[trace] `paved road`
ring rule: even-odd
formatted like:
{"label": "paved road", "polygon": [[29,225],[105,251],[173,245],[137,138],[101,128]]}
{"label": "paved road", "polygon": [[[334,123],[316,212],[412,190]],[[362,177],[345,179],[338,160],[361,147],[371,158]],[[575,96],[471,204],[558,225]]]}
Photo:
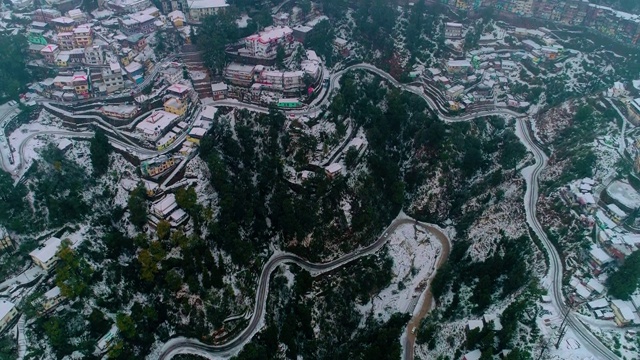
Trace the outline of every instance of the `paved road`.
{"label": "paved road", "polygon": [[[413,316],[406,328],[406,339],[403,345],[404,350],[403,355],[403,360],[413,360],[414,356],[414,348],[417,332],[412,332],[413,328],[419,328],[420,322],[429,312],[432,306],[433,296],[431,292],[430,286],[434,276],[435,276],[435,270],[430,276],[424,291],[424,299],[420,311]],[[421,225],[437,237],[441,244],[443,246],[436,265],[436,271],[447,261],[450,251],[450,240],[440,229],[431,225],[421,223]]]}
{"label": "paved road", "polygon": [[[194,339],[180,338],[173,339],[166,343],[162,349],[158,359],[169,359],[178,354],[185,353],[201,354],[206,353],[219,356],[230,356],[250,340],[261,327],[263,321],[269,287],[269,281],[271,273],[282,264],[291,263],[295,264],[310,272],[315,276],[338,268],[359,258],[376,252],[387,243],[389,234],[396,230],[399,226],[407,224],[416,224],[415,219],[400,216],[393,221],[376,241],[369,245],[335,260],[324,263],[312,263],[296,255],[288,253],[275,253],[264,266],[259,279],[254,308],[249,324],[244,330],[223,345],[208,345]],[[416,223],[427,230],[431,229],[420,223]]]}
{"label": "paved road", "polygon": [[556,308],[560,310],[560,316],[564,317],[568,312],[567,323],[582,343],[595,355],[600,359],[619,359],[603,344],[576,318],[564,301],[562,288],[563,265],[556,249],[547,236],[537,217],[537,202],[539,195],[539,175],[546,166],[548,158],[532,139],[525,121],[517,121],[518,133],[524,143],[533,154],[535,159],[535,164],[523,170],[523,174],[527,184],[524,200],[525,206],[526,220],[541,241],[549,257],[549,267],[547,277],[551,284],[552,301]]}

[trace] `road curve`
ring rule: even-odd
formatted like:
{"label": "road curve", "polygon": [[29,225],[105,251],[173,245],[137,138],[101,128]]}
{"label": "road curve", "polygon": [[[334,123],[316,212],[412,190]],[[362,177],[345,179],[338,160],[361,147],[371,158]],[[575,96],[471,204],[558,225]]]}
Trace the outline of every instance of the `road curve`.
{"label": "road curve", "polygon": [[567,323],[590,351],[600,359],[606,359],[615,360],[619,358],[603,344],[576,318],[564,301],[562,289],[563,264],[555,246],[551,243],[537,217],[537,202],[539,195],[539,175],[546,166],[548,158],[533,140],[525,121],[517,121],[517,132],[524,144],[534,154],[535,164],[521,171],[527,184],[527,188],[524,197],[526,220],[541,241],[549,257],[549,263],[548,276],[551,282],[552,298],[555,307],[559,309],[562,317],[567,316]]}
{"label": "road curve", "polygon": [[447,261],[451,247],[450,239],[438,228],[431,225],[420,223],[439,239],[442,245],[442,249],[434,272],[430,276],[424,291],[424,299],[420,309],[410,320],[405,329],[406,333],[406,339],[403,345],[403,360],[413,360],[414,356],[414,346],[417,334],[412,331],[414,327],[418,328],[422,319],[428,314],[432,306],[433,296],[430,287],[432,281],[438,269]]}
{"label": "road curve", "polygon": [[376,252],[388,242],[388,234],[396,230],[400,225],[413,224],[422,227],[429,231],[433,228],[405,216],[396,218],[376,241],[369,245],[335,260],[324,263],[312,263],[296,255],[288,253],[277,253],[272,256],[263,267],[259,280],[253,312],[248,326],[232,339],[221,345],[207,345],[197,340],[184,338],[176,338],[168,341],[163,347],[158,358],[162,360],[171,358],[175,355],[183,353],[192,353],[199,354],[206,353],[219,356],[230,356],[253,337],[256,332],[260,329],[264,316],[270,276],[274,270],[283,264],[295,264],[310,272],[315,276],[338,268],[359,258]]}

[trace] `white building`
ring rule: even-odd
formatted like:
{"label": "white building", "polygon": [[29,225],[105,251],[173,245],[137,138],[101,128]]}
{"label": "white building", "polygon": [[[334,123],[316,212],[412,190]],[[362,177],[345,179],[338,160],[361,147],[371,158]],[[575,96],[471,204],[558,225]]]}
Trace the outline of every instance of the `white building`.
{"label": "white building", "polygon": [[57,286],[44,293],[42,301],[43,311],[47,311],[52,308],[59,304],[63,299],[60,288]]}
{"label": "white building", "polygon": [[31,252],[30,255],[35,264],[39,266],[43,269],[47,271],[53,266],[54,266],[58,259],[57,256],[57,252],[61,244],[62,240],[56,237],[52,237],[45,242],[41,247]]}
{"label": "white building", "polygon": [[149,140],[154,142],[158,140],[169,126],[179,118],[179,116],[162,110],[158,110],[136,125],[136,132],[142,135]]}
{"label": "white building", "polygon": [[167,218],[178,206],[174,194],[168,194],[163,198],[152,205],[152,212],[157,216],[162,219]]}
{"label": "white building", "polygon": [[104,61],[103,51],[101,47],[97,45],[92,45],[94,46],[89,46],[84,49],[84,60],[86,64],[91,65],[102,65]]}
{"label": "white building", "polygon": [[250,56],[270,58],[276,55],[279,46],[288,47],[293,41],[293,30],[287,26],[281,27],[267,27],[260,33],[249,36],[245,39],[245,46]]}
{"label": "white building", "polygon": [[202,21],[206,17],[212,15],[225,8],[229,6],[226,2],[226,0],[187,0],[189,11],[188,16],[190,21],[194,22],[198,22]]}
{"label": "white building", "polygon": [[102,74],[104,85],[105,83],[107,93],[111,93],[120,90],[124,88],[124,80],[122,74],[122,70],[118,62],[112,62],[109,64],[109,68],[105,68],[102,70]]}
{"label": "white building", "polygon": [[14,319],[17,314],[17,310],[15,304],[5,300],[0,300],[0,331],[4,330],[7,325]]}

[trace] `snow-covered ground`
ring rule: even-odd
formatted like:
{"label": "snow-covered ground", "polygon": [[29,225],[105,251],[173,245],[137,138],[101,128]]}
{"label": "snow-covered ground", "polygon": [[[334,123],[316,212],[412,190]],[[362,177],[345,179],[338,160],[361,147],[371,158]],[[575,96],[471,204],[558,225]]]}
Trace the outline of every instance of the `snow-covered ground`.
{"label": "snow-covered ground", "polygon": [[358,310],[364,315],[371,313],[380,320],[387,321],[394,312],[412,312],[420,295],[427,283],[428,279],[434,271],[437,259],[441,251],[442,246],[435,236],[421,228],[415,228],[411,223],[398,227],[390,236],[388,247],[389,254],[393,259],[392,271],[393,275],[390,286],[384,289],[367,304],[358,306]]}

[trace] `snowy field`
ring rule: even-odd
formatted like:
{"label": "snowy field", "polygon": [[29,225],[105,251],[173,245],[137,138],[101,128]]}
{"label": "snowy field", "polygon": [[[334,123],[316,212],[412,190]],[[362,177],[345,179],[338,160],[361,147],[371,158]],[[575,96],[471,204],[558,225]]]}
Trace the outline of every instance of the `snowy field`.
{"label": "snowy field", "polygon": [[420,227],[416,230],[413,224],[406,224],[399,227],[391,235],[387,247],[390,255],[393,259],[393,265],[392,269],[393,275],[390,286],[384,289],[367,304],[358,306],[358,310],[364,315],[373,313],[376,318],[387,321],[394,312],[407,312],[412,313],[420,295],[424,289],[430,276],[433,274],[437,259],[442,247],[437,238]]}

